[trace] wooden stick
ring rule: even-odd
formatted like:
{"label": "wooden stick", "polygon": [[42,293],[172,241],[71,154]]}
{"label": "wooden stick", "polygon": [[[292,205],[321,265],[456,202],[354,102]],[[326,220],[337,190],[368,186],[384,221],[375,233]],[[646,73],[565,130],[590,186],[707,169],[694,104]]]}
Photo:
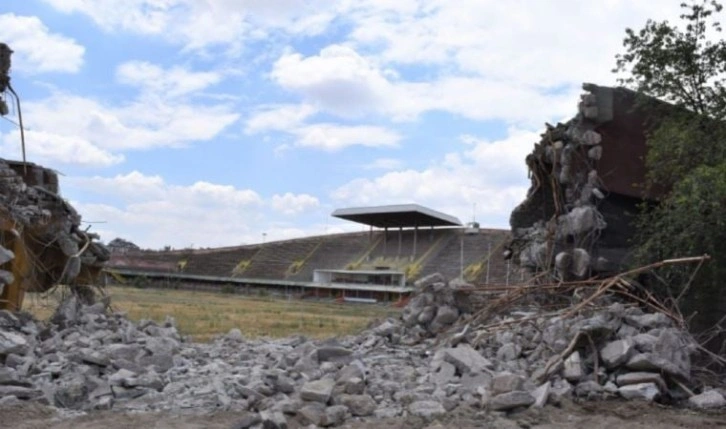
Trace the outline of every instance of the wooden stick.
{"label": "wooden stick", "polygon": [[574,337],[566,349],[560,354],[556,360],[552,360],[545,368],[543,374],[537,382],[542,382],[550,376],[550,371],[561,362],[562,362],[573,352],[576,347],[579,340],[583,333],[582,331],[578,331],[577,335]]}

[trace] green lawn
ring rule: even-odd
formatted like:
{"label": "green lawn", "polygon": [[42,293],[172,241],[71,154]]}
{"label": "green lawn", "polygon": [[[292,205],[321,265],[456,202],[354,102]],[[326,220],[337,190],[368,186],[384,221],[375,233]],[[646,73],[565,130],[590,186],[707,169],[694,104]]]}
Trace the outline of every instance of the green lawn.
{"label": "green lawn", "polygon": [[[150,319],[161,322],[169,315],[175,318],[181,334],[190,336],[196,341],[206,341],[233,328],[239,328],[245,336],[252,337],[264,336],[281,337],[299,334],[315,338],[321,338],[355,333],[364,328],[371,320],[397,314],[399,310],[388,305],[342,304],[305,300],[259,297],[210,292],[200,292],[179,290],[143,289],[127,287],[107,287],[106,291],[111,297],[114,310],[126,312],[131,320]],[[41,319],[49,317],[59,300],[53,296],[44,298],[30,293],[23,307]]]}

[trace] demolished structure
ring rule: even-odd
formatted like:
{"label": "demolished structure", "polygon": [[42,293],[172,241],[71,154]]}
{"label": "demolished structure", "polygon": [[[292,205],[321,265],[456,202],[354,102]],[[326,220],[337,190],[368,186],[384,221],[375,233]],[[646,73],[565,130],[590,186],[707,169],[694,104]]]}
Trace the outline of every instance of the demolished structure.
{"label": "demolished structure", "polygon": [[540,142],[536,143],[533,151],[526,159],[532,183],[526,199],[511,214],[510,221],[513,237],[508,253],[519,265],[533,271],[551,271],[560,280],[581,279],[596,273],[615,273],[628,264],[630,240],[636,230],[633,223],[638,204],[646,200],[659,200],[661,189],[645,190],[646,123],[650,119],[638,103],[638,94],[628,89],[584,84],[578,114],[568,122],[554,126],[548,124]]}
{"label": "demolished structure", "polygon": [[[639,307],[632,302],[615,300],[618,291],[595,283],[589,285],[590,296],[579,304],[546,311],[527,304],[528,289],[517,288],[492,296],[493,291],[453,282],[448,284],[438,273],[417,281],[417,292],[399,317],[389,318],[356,335],[314,342],[301,336],[279,339],[248,339],[237,328],[207,344],[189,342],[177,330],[174,320],[130,322],[123,314],[110,312],[103,301],[87,307],[73,298],[63,303],[49,323],[41,324],[0,310],[0,391],[0,406],[31,401],[86,412],[102,409],[136,412],[160,411],[210,413],[225,410],[240,413],[236,428],[284,428],[310,424],[327,428],[362,419],[412,418],[443,421],[449,413],[508,412],[580,399],[614,399],[687,403],[696,408],[723,408],[726,404],[722,390],[705,388],[697,379],[693,357],[699,346],[681,326],[682,320],[653,301]],[[627,277],[618,277],[606,282],[626,291]],[[482,421],[499,418],[502,414],[480,414]]]}
{"label": "demolished structure", "polygon": [[[20,309],[25,291],[45,291],[60,283],[71,285],[90,285],[96,282],[104,262],[109,259],[109,253],[103,245],[97,242],[98,236],[81,229],[81,218],[71,205],[59,195],[58,176],[53,170],[23,161],[11,161],[0,159],[0,309],[5,308],[16,310]],[[10,84],[9,70],[11,50],[4,44],[0,43],[0,114],[7,115]]]}

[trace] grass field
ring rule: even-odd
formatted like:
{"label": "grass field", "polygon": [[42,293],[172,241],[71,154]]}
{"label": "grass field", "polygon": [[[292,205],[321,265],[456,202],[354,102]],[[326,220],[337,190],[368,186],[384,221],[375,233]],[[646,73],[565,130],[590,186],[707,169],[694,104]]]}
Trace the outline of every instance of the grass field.
{"label": "grass field", "polygon": [[[196,341],[207,341],[234,328],[239,328],[245,336],[252,337],[266,336],[281,337],[297,334],[318,338],[355,333],[365,327],[371,320],[395,314],[399,311],[391,306],[354,304],[340,304],[314,301],[290,300],[279,298],[254,297],[232,294],[175,290],[140,289],[125,287],[107,287],[106,291],[111,297],[113,310],[126,312],[131,320],[151,319],[161,323],[168,314],[176,319],[178,329],[184,335],[189,335]],[[32,294],[26,297],[24,308],[40,319],[48,319],[59,300],[53,296],[43,298]]]}

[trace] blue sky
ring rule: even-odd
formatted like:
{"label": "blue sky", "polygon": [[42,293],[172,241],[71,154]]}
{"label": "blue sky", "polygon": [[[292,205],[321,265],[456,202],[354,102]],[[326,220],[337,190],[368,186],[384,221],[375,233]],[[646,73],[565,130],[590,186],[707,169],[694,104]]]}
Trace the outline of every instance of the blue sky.
{"label": "blue sky", "polygon": [[[259,242],[265,232],[268,240],[363,229],[329,217],[337,207],[419,203],[470,221],[474,213],[482,226],[507,227],[510,210],[524,197],[528,184],[524,160],[545,124],[574,115],[582,81],[613,85],[615,78],[610,72],[627,26],[640,28],[647,18],[662,19],[677,16],[678,1],[646,1],[606,0],[595,3],[572,0],[547,1],[339,0],[31,0],[5,2],[0,10],[0,39],[13,48],[12,84],[21,96],[29,160],[61,172],[61,190],[105,242],[120,236],[148,248],[209,247]],[[20,159],[18,127],[3,119],[0,123],[0,157]]]}

